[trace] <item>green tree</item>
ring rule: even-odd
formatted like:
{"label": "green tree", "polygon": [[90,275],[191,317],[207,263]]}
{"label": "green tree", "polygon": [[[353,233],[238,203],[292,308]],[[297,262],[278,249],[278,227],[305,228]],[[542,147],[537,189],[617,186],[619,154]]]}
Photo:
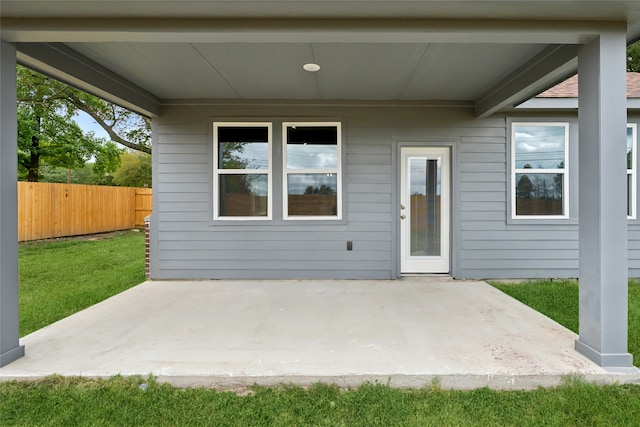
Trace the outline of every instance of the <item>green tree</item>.
{"label": "green tree", "polygon": [[69,170],[82,168],[87,161],[95,159],[100,168],[114,170],[119,161],[119,150],[115,144],[97,137],[92,133],[84,133],[73,119],[76,110],[62,94],[67,90],[68,86],[23,67],[17,67],[18,158],[19,175],[30,182],[39,181],[41,168],[44,164]]}
{"label": "green tree", "polygon": [[85,185],[95,184],[94,175],[93,169],[94,163],[86,163],[82,168],[72,171],[72,178],[71,182],[78,184],[87,184]]}
{"label": "green tree", "polygon": [[[243,156],[247,143],[245,142],[221,142],[219,146],[220,150],[220,167],[227,169],[246,169],[250,168],[249,163]],[[232,175],[223,177],[220,190],[222,195],[223,204],[226,204],[226,194],[252,194],[252,182],[257,177],[253,175],[239,175],[237,178]]]}
{"label": "green tree", "polygon": [[305,190],[304,194],[309,195],[314,194],[331,195],[335,194],[335,190],[331,187],[325,184],[323,184],[319,187],[315,187],[311,185],[307,186]]}
{"label": "green tree", "polygon": [[[113,171],[119,166],[121,150],[117,147],[116,142],[129,148],[147,153],[151,152],[149,119],[76,89],[22,66],[17,66],[18,160],[20,176],[29,181],[38,181],[41,167],[46,164],[55,168],[64,168],[68,171],[82,168],[89,159],[94,162],[93,171],[98,177]],[[74,120],[74,116],[79,111],[83,111],[90,115],[108,134],[111,141],[97,137],[92,133],[84,133]]]}
{"label": "green tree", "polygon": [[[95,163],[91,162],[87,162],[82,168],[71,170],[60,167],[56,167],[46,164],[42,165],[40,171],[40,182],[65,183],[81,184],[90,185],[113,185],[112,176],[108,173],[101,174],[99,173],[94,173],[94,167]],[[101,182],[103,175],[108,177],[108,182]]]}
{"label": "green tree", "polygon": [[522,175],[517,184],[517,188],[516,190],[518,199],[530,199],[533,191],[533,184],[527,175]]}
{"label": "green tree", "polygon": [[133,150],[151,154],[151,123],[150,119],[135,113],[127,109],[103,100],[94,96],[73,88],[66,86],[65,90],[63,94],[68,102],[78,110],[83,111],[93,118],[108,134],[111,141],[115,142]]}
{"label": "green tree", "polygon": [[151,187],[152,183],[151,162],[151,156],[144,153],[122,153],[120,157],[121,163],[120,167],[113,173],[113,179],[114,183],[120,186],[135,187]]}
{"label": "green tree", "polygon": [[78,169],[93,156],[100,157],[105,165],[112,163],[118,156],[114,145],[106,145],[104,140],[97,139],[92,133],[86,135],[73,120],[73,109],[69,109],[58,94],[63,89],[62,84],[54,81],[46,82],[41,75],[36,75],[20,66],[17,71],[18,83],[17,89],[18,95],[17,105],[18,125],[18,164],[20,175],[29,181],[39,181],[40,170],[43,162],[55,167],[62,167],[68,169]]}
{"label": "green tree", "polygon": [[634,72],[640,72],[640,42],[636,42],[627,48],[627,71]]}
{"label": "green tree", "polygon": [[[39,176],[39,181],[43,182],[60,183],[65,183],[69,181],[69,175],[68,171],[62,168],[51,167],[51,166],[45,164],[40,167]],[[75,183],[75,173],[73,173],[77,171],[72,171],[71,177],[70,181]]]}

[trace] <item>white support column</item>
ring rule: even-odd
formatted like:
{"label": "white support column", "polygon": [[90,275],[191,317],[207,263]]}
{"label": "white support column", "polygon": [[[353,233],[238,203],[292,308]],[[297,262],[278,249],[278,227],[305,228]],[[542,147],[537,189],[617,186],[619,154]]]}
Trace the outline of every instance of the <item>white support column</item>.
{"label": "white support column", "polygon": [[16,50],[14,45],[0,40],[0,367],[5,365],[24,355],[24,347],[19,345],[18,300],[17,190],[17,120],[16,97]]}
{"label": "white support column", "polygon": [[580,260],[579,283],[579,338],[576,342],[576,349],[601,366],[617,368],[632,368],[632,357],[627,351],[628,275],[626,200],[626,80],[625,67],[626,41],[625,28],[618,31],[603,34],[582,48],[579,54],[579,254]]}

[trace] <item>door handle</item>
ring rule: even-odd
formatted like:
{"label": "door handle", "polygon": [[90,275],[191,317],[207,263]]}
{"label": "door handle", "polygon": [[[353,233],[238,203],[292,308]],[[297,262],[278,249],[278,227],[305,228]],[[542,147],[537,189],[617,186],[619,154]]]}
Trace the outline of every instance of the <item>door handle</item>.
{"label": "door handle", "polygon": [[405,215],[401,214],[400,217],[403,221],[406,217]]}

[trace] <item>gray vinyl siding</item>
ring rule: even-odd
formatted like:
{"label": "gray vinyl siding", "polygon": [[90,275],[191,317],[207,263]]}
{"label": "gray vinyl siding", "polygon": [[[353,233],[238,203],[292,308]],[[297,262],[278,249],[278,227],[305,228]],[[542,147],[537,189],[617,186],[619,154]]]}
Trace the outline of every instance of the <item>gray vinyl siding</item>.
{"label": "gray vinyl siding", "polygon": [[[404,145],[444,145],[452,147],[452,276],[459,278],[503,278],[578,277],[577,188],[577,163],[570,168],[572,217],[568,220],[540,221],[534,224],[510,220],[509,197],[508,118],[499,116],[483,119],[475,119],[470,108],[393,107],[371,106],[229,106],[201,105],[197,106],[165,106],[161,117],[154,119],[154,213],[152,218],[151,275],[155,279],[276,278],[394,279],[399,276],[399,148]],[[343,136],[343,219],[335,221],[282,220],[281,121],[341,121]],[[273,123],[273,219],[266,221],[213,221],[212,125],[214,121],[269,121]],[[640,221],[629,221],[630,276],[640,276]],[[554,117],[552,120],[578,122],[576,117]],[[353,241],[353,251],[346,251],[346,241]]]}
{"label": "gray vinyl siding", "polygon": [[[513,119],[520,122],[533,121],[568,122],[570,126],[570,157],[569,180],[570,218],[563,220],[543,220],[527,221],[511,220],[510,187],[509,127],[507,122],[505,141],[490,145],[473,143],[465,139],[461,145],[462,158],[461,173],[461,212],[459,225],[460,241],[460,268],[458,276],[468,278],[574,278],[578,276],[579,261],[578,256],[578,164],[577,115],[556,115],[550,116],[536,116],[519,115]],[[628,246],[629,250],[629,276],[640,277],[640,220],[629,220]],[[629,115],[628,123],[637,123],[639,118]]]}
{"label": "gray vinyl siding", "polygon": [[[387,279],[395,277],[392,247],[395,238],[392,219],[393,185],[393,153],[390,140],[374,139],[359,135],[358,127],[346,127],[347,121],[332,108],[318,113],[316,108],[300,114],[300,108],[280,108],[280,113],[274,117],[272,108],[256,108],[248,114],[245,108],[171,107],[154,123],[159,148],[155,159],[158,172],[155,183],[158,236],[151,273],[156,278],[332,278],[349,279],[364,278]],[[343,220],[282,220],[281,121],[339,121],[343,123]],[[212,166],[212,125],[213,121],[269,121],[273,123],[274,142],[273,153],[273,219],[265,221],[213,221]],[[353,251],[346,251],[347,241],[353,241]]]}
{"label": "gray vinyl siding", "polygon": [[[510,191],[509,121],[505,120],[502,134],[493,138],[464,138],[460,147],[461,163],[460,207],[461,211],[459,227],[460,241],[460,277],[471,278],[525,278],[548,277],[577,277],[578,234],[577,222],[569,220],[538,220],[533,223],[526,220],[511,220]],[[559,241],[571,244],[570,249],[559,249],[555,244]],[[576,196],[572,186],[569,190],[569,198]],[[569,168],[571,176],[578,171]],[[547,121],[563,121],[561,117]],[[569,209],[572,216],[578,213]],[[528,120],[520,117],[519,122]]]}

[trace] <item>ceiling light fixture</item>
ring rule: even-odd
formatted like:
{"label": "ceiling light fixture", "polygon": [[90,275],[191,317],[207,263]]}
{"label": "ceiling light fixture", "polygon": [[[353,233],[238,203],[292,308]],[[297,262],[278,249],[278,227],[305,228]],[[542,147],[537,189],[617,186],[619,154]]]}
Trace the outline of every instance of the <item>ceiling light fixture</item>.
{"label": "ceiling light fixture", "polygon": [[311,72],[316,72],[320,70],[320,66],[318,64],[312,63],[308,63],[303,65],[303,69],[306,71]]}

